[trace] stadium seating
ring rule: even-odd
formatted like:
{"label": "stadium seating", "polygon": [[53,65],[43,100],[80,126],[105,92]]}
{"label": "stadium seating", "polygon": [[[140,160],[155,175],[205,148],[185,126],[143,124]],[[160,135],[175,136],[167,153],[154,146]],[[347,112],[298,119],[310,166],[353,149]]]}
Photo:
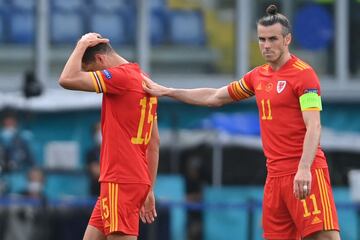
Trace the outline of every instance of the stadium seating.
{"label": "stadium seating", "polygon": [[9,15],[10,19],[9,18],[10,22],[9,37],[9,42],[23,44],[29,44],[34,42],[35,30],[35,24],[34,11],[30,10],[11,9],[11,14]]}
{"label": "stadium seating", "polygon": [[85,8],[83,7],[86,6],[87,6],[84,1],[85,0],[53,0],[51,1],[52,5],[53,10],[54,9],[66,11],[80,11]]}
{"label": "stadium seating", "polygon": [[93,10],[102,11],[117,12],[121,11],[125,11],[129,9],[130,8],[134,7],[134,2],[136,1],[130,0],[105,0],[107,1],[99,0],[93,0],[92,5]]}
{"label": "stadium seating", "polygon": [[163,44],[167,41],[168,27],[168,9],[165,1],[163,0],[151,0],[149,1],[150,7],[150,19],[151,17],[149,24],[151,43],[154,45],[158,45]]}
{"label": "stadium seating", "polygon": [[98,12],[94,14],[89,20],[90,24],[90,31],[99,33],[105,37],[109,38],[112,44],[124,44],[128,42],[127,25],[127,18],[120,14],[115,12],[109,12],[111,13],[103,12]]}
{"label": "stadium seating", "polygon": [[[135,5],[134,1],[130,0],[111,0],[105,2],[101,0],[93,0],[92,4],[88,6],[90,7],[89,27],[89,31],[93,31],[98,32],[104,36],[110,39],[111,43],[117,45],[122,45],[127,44],[130,42],[135,42],[135,29],[136,27],[135,22],[136,18]],[[94,15],[90,14],[94,11]]]}
{"label": "stadium seating", "polygon": [[167,7],[165,0],[151,0],[149,1],[150,5],[150,9],[152,10],[156,10],[168,8]]}
{"label": "stadium seating", "polygon": [[74,44],[79,38],[83,34],[87,32],[86,25],[86,19],[88,11],[88,6],[84,0],[52,0],[50,7],[50,38],[52,43],[57,44]]}
{"label": "stadium seating", "polygon": [[82,15],[75,12],[56,11],[51,14],[51,39],[53,43],[62,44],[71,44],[75,43],[84,32],[84,23]]}
{"label": "stadium seating", "polygon": [[30,44],[34,42],[35,30],[35,0],[16,0],[8,1],[8,4],[3,0],[0,3],[1,9],[0,11],[5,19],[2,21],[10,23],[5,28],[8,33],[6,37],[8,42],[19,44]]}
{"label": "stadium seating", "polygon": [[203,17],[200,11],[169,11],[169,29],[170,41],[175,44],[186,45],[203,45],[205,42],[205,37]]}
{"label": "stadium seating", "polygon": [[166,26],[167,18],[167,13],[165,10],[159,9],[157,10],[152,10],[151,13],[150,18],[151,16],[150,25],[150,31],[151,43],[155,45],[162,44],[168,39],[166,39],[167,31],[167,24]]}
{"label": "stadium seating", "polygon": [[4,18],[5,18],[3,13],[1,11],[0,13],[0,43],[3,43],[5,40],[5,36],[4,38],[5,33],[4,26]]}
{"label": "stadium seating", "polygon": [[10,1],[9,1],[14,8],[25,11],[30,11],[34,10],[35,6],[35,1],[37,0],[12,0]]}
{"label": "stadium seating", "polygon": [[[166,9],[162,9],[158,8],[160,9],[152,9],[150,13],[150,16],[149,27],[151,43],[154,45],[159,45],[165,43],[167,40],[168,24],[167,26],[168,15]],[[134,11],[132,15],[130,11],[130,17],[128,13],[129,18],[127,20],[127,31],[129,39],[129,43],[135,43],[137,31],[136,33],[136,27],[137,21],[136,16]]]}

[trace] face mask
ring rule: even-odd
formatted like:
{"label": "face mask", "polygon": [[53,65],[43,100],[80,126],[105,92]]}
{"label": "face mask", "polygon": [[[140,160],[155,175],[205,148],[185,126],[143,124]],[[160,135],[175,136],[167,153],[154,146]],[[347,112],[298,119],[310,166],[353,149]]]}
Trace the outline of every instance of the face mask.
{"label": "face mask", "polygon": [[41,193],[43,187],[41,182],[35,181],[31,182],[28,185],[28,191],[32,193]]}
{"label": "face mask", "polygon": [[101,131],[98,131],[95,136],[95,141],[97,144],[101,144],[102,140],[102,136]]}

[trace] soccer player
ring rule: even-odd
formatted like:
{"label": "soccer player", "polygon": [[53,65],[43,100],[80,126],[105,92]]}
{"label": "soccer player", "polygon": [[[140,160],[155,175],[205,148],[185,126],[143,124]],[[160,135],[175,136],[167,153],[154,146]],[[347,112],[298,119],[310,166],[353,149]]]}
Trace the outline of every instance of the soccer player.
{"label": "soccer player", "polygon": [[100,158],[100,194],[93,211],[84,235],[84,240],[132,240],[137,239],[140,219],[147,224],[154,221],[156,216],[155,201],[153,188],[157,172],[159,149],[159,137],[156,112],[157,108],[157,98],[145,93],[142,86],[142,72],[138,64],[130,63],[115,52],[109,43],[108,39],[102,38],[98,33],[88,33],[81,37],[66,64],[59,79],[59,84],[66,89],[95,92],[103,94],[101,117],[102,140]]}
{"label": "soccer player", "polygon": [[155,96],[168,96],[191,104],[205,106],[219,106],[251,97],[255,95],[259,113],[262,141],[265,155],[267,159],[267,177],[264,190],[263,211],[263,218],[264,238],[271,239],[340,239],[338,220],[331,187],[326,159],[319,144],[321,127],[320,120],[320,113],[322,109],[319,79],[311,66],[289,52],[289,47],[291,40],[290,23],[284,15],[277,13],[276,5],[271,5],[266,9],[267,15],[259,19],[257,23],[257,29],[260,51],[267,64],[257,67],[243,76],[240,80],[218,89],[205,88],[191,89],[177,89],[164,87],[145,78],[144,90]]}

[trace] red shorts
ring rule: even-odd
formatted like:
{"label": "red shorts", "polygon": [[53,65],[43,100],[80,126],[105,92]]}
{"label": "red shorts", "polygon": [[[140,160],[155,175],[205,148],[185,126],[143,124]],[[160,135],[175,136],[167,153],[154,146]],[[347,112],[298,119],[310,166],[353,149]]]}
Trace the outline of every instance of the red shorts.
{"label": "red shorts", "polygon": [[324,230],[334,230],[339,231],[338,220],[331,187],[329,173],[327,168],[321,168],[312,170],[312,184],[310,196],[303,200],[299,200],[295,198],[293,191],[293,181],[296,174],[278,177],[268,177],[265,184],[263,206],[263,218],[264,238],[269,239],[299,239],[308,236],[313,233]]}
{"label": "red shorts", "polygon": [[150,188],[150,186],[145,184],[129,184],[107,183],[101,183],[101,190],[100,196],[97,201],[89,221],[89,225],[93,226],[100,230],[105,236],[115,232],[120,232],[124,234],[138,236],[139,230],[139,211],[146,198]]}

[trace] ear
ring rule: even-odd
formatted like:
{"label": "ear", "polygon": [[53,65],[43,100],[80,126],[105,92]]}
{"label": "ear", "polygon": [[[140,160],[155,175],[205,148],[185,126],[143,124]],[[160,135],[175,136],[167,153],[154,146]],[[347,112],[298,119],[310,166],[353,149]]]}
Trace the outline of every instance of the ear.
{"label": "ear", "polygon": [[292,36],[291,33],[289,33],[285,36],[284,40],[285,38],[285,45],[288,46],[289,46],[292,40]]}
{"label": "ear", "polygon": [[97,64],[102,66],[105,62],[105,56],[102,54],[95,54],[94,59],[95,57],[95,61]]}

